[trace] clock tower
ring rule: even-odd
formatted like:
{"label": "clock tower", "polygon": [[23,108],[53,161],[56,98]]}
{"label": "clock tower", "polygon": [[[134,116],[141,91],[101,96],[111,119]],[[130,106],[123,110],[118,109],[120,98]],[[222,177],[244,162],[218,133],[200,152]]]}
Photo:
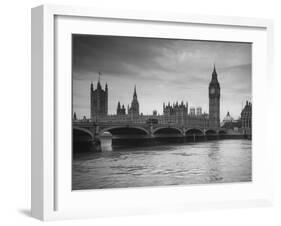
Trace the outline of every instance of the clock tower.
{"label": "clock tower", "polygon": [[209,127],[214,128],[219,128],[220,126],[220,86],[217,78],[217,74],[216,69],[214,64],[213,74],[212,72],[212,78],[209,84]]}

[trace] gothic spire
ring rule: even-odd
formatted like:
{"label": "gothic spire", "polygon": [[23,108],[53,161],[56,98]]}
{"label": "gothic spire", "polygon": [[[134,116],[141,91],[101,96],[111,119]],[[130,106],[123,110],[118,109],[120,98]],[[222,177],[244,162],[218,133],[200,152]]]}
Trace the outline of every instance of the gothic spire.
{"label": "gothic spire", "polygon": [[212,76],[218,77],[217,76],[217,74],[215,64],[214,65]]}
{"label": "gothic spire", "polygon": [[91,86],[90,87],[91,91],[93,91],[93,82],[91,82]]}
{"label": "gothic spire", "polygon": [[97,88],[101,88],[100,80],[101,72],[98,72],[99,75],[98,78]]}
{"label": "gothic spire", "polygon": [[136,84],[134,87],[134,92],[133,96],[136,97],[137,97],[136,88]]}
{"label": "gothic spire", "polygon": [[215,64],[214,63],[214,68],[213,69],[211,83],[218,83],[217,75],[216,68]]}

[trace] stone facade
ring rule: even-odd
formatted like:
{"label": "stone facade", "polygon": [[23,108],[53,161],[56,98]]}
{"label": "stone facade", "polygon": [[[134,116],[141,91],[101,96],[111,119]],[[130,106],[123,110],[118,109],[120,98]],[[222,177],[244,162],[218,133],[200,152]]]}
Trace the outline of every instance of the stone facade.
{"label": "stone facade", "polygon": [[133,99],[131,103],[131,105],[128,109],[128,114],[133,117],[138,117],[139,115],[139,103],[137,98],[136,87],[135,85],[134,90]]}
{"label": "stone facade", "polygon": [[201,107],[196,108],[192,107],[188,113],[188,103],[183,102],[170,104],[170,102],[167,104],[163,103],[163,114],[158,114],[155,111],[154,114],[148,115],[140,114],[140,107],[137,96],[136,85],[134,88],[133,98],[130,107],[128,104],[127,113],[125,107],[118,102],[117,107],[116,115],[108,115],[108,88],[106,84],[104,91],[102,88],[99,81],[98,82],[96,91],[93,88],[93,84],[91,84],[91,121],[96,121],[108,123],[132,123],[136,124],[138,123],[142,124],[146,123],[163,124],[176,124],[183,127],[206,128],[211,128],[218,129],[220,126],[220,88],[215,67],[214,68],[211,81],[209,85],[209,114],[203,113]]}
{"label": "stone facade", "polygon": [[241,118],[242,128],[245,134],[246,133],[248,134],[251,133],[252,123],[252,106],[251,102],[248,102],[247,100],[246,104],[243,109],[241,113]]}
{"label": "stone facade", "polygon": [[219,128],[220,126],[220,85],[217,78],[217,74],[215,66],[214,67],[211,81],[209,84],[209,118],[210,122],[209,126],[212,128]]}
{"label": "stone facade", "polygon": [[121,105],[119,101],[117,107],[116,115],[126,115],[126,110],[123,104],[121,108]]}
{"label": "stone facade", "polygon": [[94,85],[95,84],[91,83],[90,92],[90,98],[91,104],[90,102],[91,110],[91,119],[92,121],[96,121],[99,117],[103,117],[107,115],[108,113],[108,87],[106,83],[105,88],[106,89],[102,89],[100,82],[100,79],[97,84],[97,88],[95,89],[94,90]]}
{"label": "stone facade", "polygon": [[236,120],[231,116],[229,112],[227,112],[227,114],[224,118],[221,125],[222,128],[230,130],[241,129],[241,119],[238,119]]}

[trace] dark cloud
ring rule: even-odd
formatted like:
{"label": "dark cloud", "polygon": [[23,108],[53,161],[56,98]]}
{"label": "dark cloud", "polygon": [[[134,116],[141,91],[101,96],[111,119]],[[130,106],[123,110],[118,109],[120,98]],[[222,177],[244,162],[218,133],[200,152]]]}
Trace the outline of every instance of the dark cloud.
{"label": "dark cloud", "polygon": [[[135,83],[137,85],[141,109],[144,113],[150,113],[154,109],[161,111],[162,102],[165,101],[181,100],[188,101],[198,106],[199,105],[207,107],[208,97],[207,90],[213,68],[213,64],[216,63],[216,65],[223,94],[222,97],[225,104],[230,106],[237,103],[229,99],[229,95],[239,97],[239,110],[242,100],[251,96],[251,44],[247,43],[239,43],[181,40],[146,38],[105,36],[73,35],[73,65],[74,103],[79,102],[84,102],[79,104],[73,104],[79,113],[80,106],[83,110],[79,114],[88,114],[85,110],[85,106],[89,105],[89,85],[90,81],[96,81],[98,76],[98,72],[102,71],[102,83],[107,82],[109,86],[109,109],[110,113],[115,113],[116,103],[120,99],[126,106],[131,100],[132,90]],[[233,107],[233,115],[238,115],[237,107]],[[222,105],[222,114],[226,111]]]}
{"label": "dark cloud", "polygon": [[[144,43],[144,39],[124,37],[122,38],[118,38],[110,36],[99,36],[75,35],[73,38],[73,66],[74,72],[79,71],[97,73],[95,72],[101,71],[106,74],[115,76],[118,75],[123,76],[134,75],[138,75],[140,70],[149,70],[163,67],[156,60],[158,55],[160,55],[162,50],[167,44],[166,40],[152,39],[146,39]],[[75,79],[79,79],[79,73],[77,73]]]}

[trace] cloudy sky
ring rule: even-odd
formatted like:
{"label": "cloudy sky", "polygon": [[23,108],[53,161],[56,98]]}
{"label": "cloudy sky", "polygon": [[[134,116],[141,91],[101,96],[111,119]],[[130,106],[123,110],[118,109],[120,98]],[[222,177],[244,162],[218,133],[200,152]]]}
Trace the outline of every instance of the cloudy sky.
{"label": "cloudy sky", "polygon": [[247,43],[214,42],[206,41],[179,40],[148,38],[101,36],[73,35],[73,109],[79,118],[83,116],[90,117],[90,84],[92,80],[96,86],[98,78],[98,71],[102,73],[101,80],[102,88],[107,81],[109,89],[109,114],[115,114],[118,100],[126,106],[131,103],[134,86],[136,84],[140,110],[144,114],[152,114],[153,109],[162,114],[162,108],[163,102],[171,102],[181,101],[188,102],[190,107],[196,107],[201,106],[206,113],[208,113],[208,87],[215,62],[221,89],[221,120],[229,110],[232,116],[236,117],[240,115],[242,104],[251,99],[251,44]]}

